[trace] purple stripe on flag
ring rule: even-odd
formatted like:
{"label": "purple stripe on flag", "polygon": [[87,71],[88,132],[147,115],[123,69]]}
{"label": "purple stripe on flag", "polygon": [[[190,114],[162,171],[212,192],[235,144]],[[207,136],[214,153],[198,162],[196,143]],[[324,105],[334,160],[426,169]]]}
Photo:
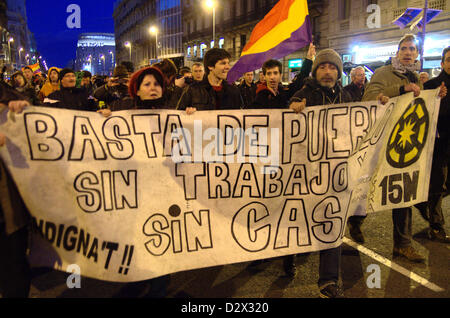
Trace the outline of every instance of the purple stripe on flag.
{"label": "purple stripe on flag", "polygon": [[269,59],[279,59],[308,45],[312,41],[310,23],[309,15],[305,17],[305,23],[298,29],[291,34],[291,37],[269,50],[264,52],[246,55],[240,58],[234,66],[228,71],[227,81],[232,83],[245,73],[261,68],[262,64]]}

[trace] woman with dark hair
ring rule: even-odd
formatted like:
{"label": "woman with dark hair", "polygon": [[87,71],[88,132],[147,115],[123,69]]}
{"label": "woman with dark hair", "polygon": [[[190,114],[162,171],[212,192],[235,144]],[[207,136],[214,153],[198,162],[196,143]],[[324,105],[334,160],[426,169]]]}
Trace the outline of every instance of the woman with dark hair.
{"label": "woman with dark hair", "polygon": [[19,72],[14,73],[11,78],[11,86],[22,95],[33,105],[41,105],[41,102],[37,96],[35,90],[31,85],[27,83],[25,77],[21,71],[17,71]]}

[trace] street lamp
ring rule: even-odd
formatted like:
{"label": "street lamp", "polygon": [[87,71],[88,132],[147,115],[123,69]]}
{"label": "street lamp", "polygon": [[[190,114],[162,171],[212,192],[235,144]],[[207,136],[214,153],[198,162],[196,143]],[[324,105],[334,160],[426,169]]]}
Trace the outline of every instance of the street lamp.
{"label": "street lamp", "polygon": [[131,60],[131,43],[128,41],[124,43],[124,46],[129,48],[130,62]]}
{"label": "street lamp", "polygon": [[111,64],[114,68],[115,67],[114,58],[114,53],[111,51],[109,51],[109,53],[111,56]]}
{"label": "street lamp", "polygon": [[23,65],[22,64],[21,57],[21,53],[24,49],[21,47],[19,50],[19,66]]}
{"label": "street lamp", "polygon": [[8,46],[9,58],[10,63],[11,61],[11,50],[10,43],[14,41],[14,40],[11,36],[8,41]]}
{"label": "street lamp", "polygon": [[100,56],[100,59],[104,60],[103,61],[104,75],[106,72],[105,61],[105,57],[102,53]]}
{"label": "street lamp", "polygon": [[210,9],[212,8],[213,12],[213,41],[215,47],[215,14],[216,2],[213,0],[206,0],[205,2],[205,6]]}
{"label": "street lamp", "polygon": [[150,27],[149,31],[150,33],[155,35],[155,43],[156,41],[155,51],[156,59],[158,59],[158,28],[154,26]]}

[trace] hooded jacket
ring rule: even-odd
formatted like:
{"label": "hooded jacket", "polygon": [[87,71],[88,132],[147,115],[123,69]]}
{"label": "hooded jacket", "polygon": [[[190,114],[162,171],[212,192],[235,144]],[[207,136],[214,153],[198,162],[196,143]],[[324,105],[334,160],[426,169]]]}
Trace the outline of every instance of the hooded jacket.
{"label": "hooded jacket", "polygon": [[[58,78],[58,82],[55,84],[50,82],[50,76],[48,76],[46,81],[39,93],[39,97],[41,101],[43,101],[45,97],[46,97],[55,91],[59,90],[60,88],[60,83]],[[55,70],[59,73],[59,69],[56,67],[51,67],[48,72],[48,74],[51,74],[52,71]]]}

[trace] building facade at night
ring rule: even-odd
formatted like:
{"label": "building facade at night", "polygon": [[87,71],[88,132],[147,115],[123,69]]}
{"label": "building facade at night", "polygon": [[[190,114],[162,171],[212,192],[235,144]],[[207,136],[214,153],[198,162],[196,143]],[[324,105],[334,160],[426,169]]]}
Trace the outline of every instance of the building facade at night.
{"label": "building facade at night", "polygon": [[[202,60],[205,52],[213,46],[224,48],[230,53],[232,65],[237,61],[255,26],[276,4],[278,0],[237,0],[215,1],[215,39],[213,43],[213,10],[205,6],[205,0],[172,0],[168,1],[152,0],[118,0],[115,5],[114,16],[117,47],[119,60],[131,60],[137,67],[150,64],[160,58],[174,58],[178,66],[183,65],[191,66],[194,62]],[[424,0],[336,0],[332,1],[318,0],[307,0],[314,42],[318,50],[331,47],[341,55],[346,66],[345,70],[346,74],[353,65],[366,64],[369,78],[374,69],[380,66],[395,54],[398,41],[405,33],[419,34],[417,28],[412,30],[408,27],[401,29],[392,22],[408,8],[421,8],[424,4]],[[437,75],[440,67],[440,56],[443,49],[450,44],[450,31],[448,27],[450,20],[450,0],[431,0],[427,3],[429,8],[443,11],[427,25],[424,58],[424,67],[432,75]],[[308,48],[303,48],[279,60],[283,63],[283,81],[290,81],[299,70]],[[158,54],[156,56],[156,37],[148,31],[151,26],[157,26]],[[348,83],[348,75],[344,74],[344,84]],[[123,46],[126,41],[132,44],[128,47]],[[179,25],[181,18],[182,33]]]}
{"label": "building facade at night", "polygon": [[[229,52],[231,56],[231,64],[234,64],[239,58],[241,53],[250,37],[252,31],[256,24],[262,20],[267,13],[268,13],[279,0],[240,0],[216,1],[215,16],[215,44],[213,41],[213,12],[211,8],[206,8],[204,0],[188,0],[183,2],[183,20],[184,34],[183,39],[185,54],[185,64],[190,67],[194,62],[202,60],[206,51],[213,46],[223,48]],[[301,66],[301,61],[306,55],[307,49],[303,48],[298,51],[280,60],[283,65],[283,81],[287,81],[293,78]],[[326,1],[309,0],[308,3],[312,27],[313,36],[316,40],[320,40],[320,34],[315,27],[317,17],[319,16]]]}
{"label": "building facade at night", "polygon": [[[371,70],[382,65],[391,57],[395,55],[400,38],[407,33],[414,33],[418,38],[418,28],[411,30],[408,26],[403,29],[392,23],[398,17],[408,8],[423,8],[425,1],[419,0],[363,0],[357,1],[339,0],[337,1],[330,1],[323,14],[320,18],[320,28],[325,31],[321,34],[327,34],[325,45],[335,49],[343,58],[344,62],[367,65]],[[444,48],[450,45],[450,0],[429,0],[427,8],[442,10],[439,15],[426,25],[426,37],[424,51],[424,69],[435,77],[440,71],[441,54]],[[378,12],[379,25],[372,25]],[[367,75],[372,75],[369,69]]]}
{"label": "building facade at night", "polygon": [[115,41],[114,34],[108,33],[82,33],[78,38],[74,70],[86,70],[92,73],[92,75],[108,75],[112,74],[115,64]]}
{"label": "building facade at night", "polygon": [[36,63],[38,60],[38,54],[36,51],[36,46],[33,35],[28,28],[27,16],[26,13],[26,0],[4,0],[6,1],[0,1],[1,10],[4,10],[6,4],[6,17],[7,21],[5,26],[0,30],[1,48],[0,57],[8,67],[8,72],[10,73],[24,65]]}
{"label": "building facade at night", "polygon": [[[120,0],[115,2],[113,16],[114,20],[117,54],[117,61],[132,61],[136,69],[153,63],[164,58],[170,58],[179,66],[183,64],[182,25],[181,19],[182,15],[181,0]],[[149,32],[151,27],[153,27],[153,32]]]}

